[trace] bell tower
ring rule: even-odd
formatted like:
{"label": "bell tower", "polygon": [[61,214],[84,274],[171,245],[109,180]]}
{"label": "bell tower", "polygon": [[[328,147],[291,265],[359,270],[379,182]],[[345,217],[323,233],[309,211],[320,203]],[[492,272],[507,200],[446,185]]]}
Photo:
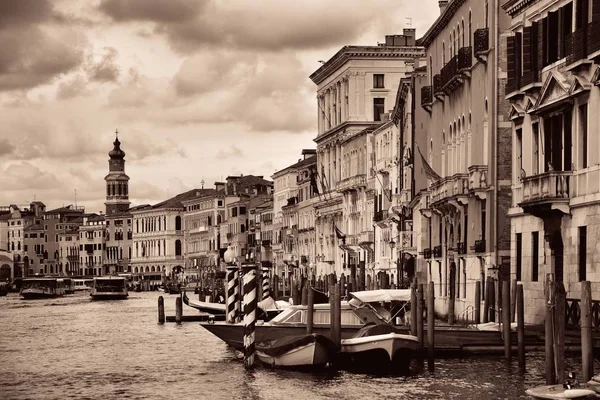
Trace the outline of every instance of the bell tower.
{"label": "bell tower", "polygon": [[106,183],[106,215],[108,216],[128,211],[130,204],[128,193],[128,182],[130,178],[125,173],[125,152],[120,147],[120,142],[118,138],[118,131],[117,129],[115,141],[113,143],[113,148],[109,153],[109,174],[104,178]]}

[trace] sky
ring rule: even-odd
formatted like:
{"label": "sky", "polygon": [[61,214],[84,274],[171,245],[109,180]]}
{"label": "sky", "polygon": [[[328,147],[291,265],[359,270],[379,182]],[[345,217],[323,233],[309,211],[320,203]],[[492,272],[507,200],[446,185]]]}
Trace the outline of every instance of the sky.
{"label": "sky", "polygon": [[303,148],[314,148],[317,126],[316,85],[308,78],[320,65],[319,60],[329,60],[343,45],[374,45],[385,40],[385,34],[401,34],[404,27],[412,26],[420,38],[439,14],[438,0],[202,0],[1,0],[0,5],[0,205],[25,205],[35,200],[44,202],[48,209],[76,203],[90,212],[103,211],[108,158],[117,128],[126,156],[126,172],[130,177],[129,192],[132,205],[153,204],[192,188],[208,187],[230,175],[248,174],[261,175],[268,179],[274,172],[297,162]]}

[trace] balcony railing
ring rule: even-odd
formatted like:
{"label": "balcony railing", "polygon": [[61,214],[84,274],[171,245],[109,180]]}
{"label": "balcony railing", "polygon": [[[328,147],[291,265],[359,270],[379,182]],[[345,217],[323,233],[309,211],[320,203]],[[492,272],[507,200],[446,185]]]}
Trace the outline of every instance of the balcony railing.
{"label": "balcony railing", "polygon": [[361,174],[357,175],[347,178],[343,179],[336,184],[336,190],[340,192],[344,192],[352,190],[356,190],[362,187],[367,187],[367,178],[366,174]]}
{"label": "balcony railing", "polygon": [[431,86],[425,86],[421,88],[421,105],[422,107],[427,109],[433,102],[433,91],[432,93],[433,87]]}
{"label": "balcony railing", "polygon": [[441,80],[442,90],[445,90],[448,85],[451,84],[458,74],[459,73],[458,62],[458,55],[453,56],[447,64],[441,69]]}
{"label": "balcony railing", "polygon": [[431,258],[432,252],[431,248],[424,248],[423,251],[423,256],[426,260],[427,259]]}
{"label": "balcony railing", "polygon": [[441,98],[443,99],[444,93],[442,89],[442,75],[440,74],[435,74],[433,78],[433,94],[438,98],[442,97]]}
{"label": "balcony railing", "polygon": [[572,175],[572,171],[550,171],[544,173],[523,178],[522,182],[523,188],[523,195],[522,204],[533,203],[539,203],[569,200],[570,179]]}
{"label": "balcony railing", "polygon": [[459,255],[463,255],[467,253],[466,244],[463,242],[458,242],[457,245],[457,252]]}
{"label": "balcony railing", "polygon": [[416,248],[416,241],[417,233],[413,231],[401,231],[400,234],[400,238],[399,245],[401,250],[407,250]]}
{"label": "balcony railing", "polygon": [[361,244],[365,244],[374,243],[374,232],[371,230],[367,231],[365,231],[361,233],[360,238],[360,242]]}
{"label": "balcony railing", "polygon": [[434,258],[438,258],[442,257],[442,245],[438,245],[433,248],[433,256]]}
{"label": "balcony railing", "polygon": [[474,53],[477,58],[481,56],[486,54],[489,50],[489,28],[483,28],[475,30],[474,35]]}
{"label": "balcony railing", "polygon": [[261,243],[263,247],[270,247],[271,245],[271,240],[262,240]]}
{"label": "balcony railing", "polygon": [[468,69],[472,67],[472,48],[473,47],[469,46],[468,47],[464,47],[459,49],[458,55],[459,57],[458,64],[459,70],[463,70]]}
{"label": "balcony railing", "polygon": [[387,219],[388,217],[388,210],[382,210],[375,212],[374,219],[375,222],[380,222]]}
{"label": "balcony railing", "polygon": [[467,195],[469,188],[469,174],[461,173],[453,176],[444,178],[431,186],[431,199],[432,203],[438,202],[456,196]]}

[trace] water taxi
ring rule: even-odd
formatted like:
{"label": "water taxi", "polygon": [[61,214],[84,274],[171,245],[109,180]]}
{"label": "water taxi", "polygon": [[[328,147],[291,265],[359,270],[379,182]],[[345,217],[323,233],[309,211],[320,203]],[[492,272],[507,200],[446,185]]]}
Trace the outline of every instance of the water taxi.
{"label": "water taxi", "polygon": [[59,297],[64,295],[66,291],[66,286],[63,279],[55,278],[47,278],[42,277],[38,278],[23,278],[20,294],[24,299],[49,298]]}
{"label": "water taxi", "polygon": [[93,300],[127,299],[128,294],[126,278],[117,276],[108,276],[104,277],[98,277],[94,278],[92,290],[90,294]]}
{"label": "water taxi", "polygon": [[84,291],[91,290],[93,286],[94,280],[92,279],[82,279],[76,278],[72,280],[75,292],[76,291]]}

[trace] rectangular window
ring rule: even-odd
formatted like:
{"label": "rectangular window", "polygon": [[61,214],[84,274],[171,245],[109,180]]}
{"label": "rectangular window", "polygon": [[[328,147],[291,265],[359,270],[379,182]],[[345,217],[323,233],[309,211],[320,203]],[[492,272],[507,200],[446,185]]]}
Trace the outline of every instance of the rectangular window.
{"label": "rectangular window", "polygon": [[535,175],[539,174],[539,166],[540,162],[539,153],[539,124],[535,122],[532,126],[532,145],[533,147],[532,174]]}
{"label": "rectangular window", "polygon": [[587,226],[581,226],[578,228],[579,232],[578,255],[578,269],[579,281],[586,281],[586,266],[587,236]]}
{"label": "rectangular window", "polygon": [[516,280],[521,282],[522,278],[522,234],[517,232],[516,237]]}
{"label": "rectangular window", "polygon": [[588,105],[584,104],[579,107],[579,152],[580,168],[588,168]]}
{"label": "rectangular window", "polygon": [[538,282],[539,268],[539,232],[532,232],[532,282]]}
{"label": "rectangular window", "polygon": [[516,137],[516,169],[515,173],[520,174],[516,176],[522,176],[523,167],[522,162],[522,129],[521,128],[517,129],[516,129],[515,133]]}
{"label": "rectangular window", "polygon": [[383,98],[374,98],[373,101],[373,109],[374,121],[381,121],[382,119],[382,114],[384,113],[385,105],[385,99]]}
{"label": "rectangular window", "polygon": [[486,208],[486,200],[482,200],[481,211],[481,236],[482,240],[486,240],[486,215],[487,217]]}
{"label": "rectangular window", "polygon": [[373,88],[384,88],[384,74],[374,74],[373,77]]}

